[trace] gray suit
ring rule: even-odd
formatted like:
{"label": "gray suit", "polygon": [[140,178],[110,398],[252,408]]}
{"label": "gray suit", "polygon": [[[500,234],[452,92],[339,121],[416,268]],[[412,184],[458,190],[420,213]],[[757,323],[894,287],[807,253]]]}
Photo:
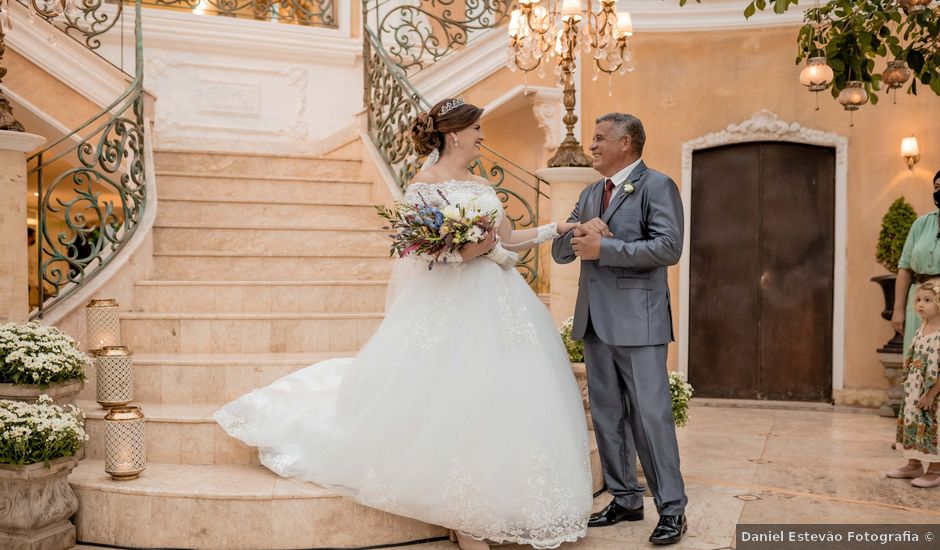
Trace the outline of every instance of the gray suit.
{"label": "gray suit", "polygon": [[[666,267],[679,262],[683,239],[683,217],[681,200],[676,184],[666,175],[650,169],[641,161],[627,178],[636,189],[629,195],[620,189],[604,213],[600,213],[604,179],[584,188],[568,222],[586,222],[600,215],[615,236],[602,239],[599,260],[582,261],[572,338],[584,340],[591,408],[607,489],[618,504],[630,508],[642,506],[643,488],[638,484],[635,459],[638,454],[660,515],[682,515],[687,501],[679,466],[679,458],[666,369],[666,349],[673,336]],[[570,263],[576,258],[571,245],[573,231],[554,241],[552,251],[555,262]]]}

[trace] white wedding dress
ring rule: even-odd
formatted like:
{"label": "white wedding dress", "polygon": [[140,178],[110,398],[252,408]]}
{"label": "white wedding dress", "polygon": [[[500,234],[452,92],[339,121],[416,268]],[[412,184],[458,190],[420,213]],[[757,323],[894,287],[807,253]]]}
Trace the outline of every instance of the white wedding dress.
{"label": "white wedding dress", "polygon": [[[592,503],[588,442],[581,396],[558,332],[549,313],[512,265],[481,257],[462,263],[433,263],[410,257],[396,262],[385,319],[355,358],[328,360],[303,369],[245,395],[216,412],[215,419],[232,436],[260,449],[261,463],[281,476],[298,477],[338,491],[365,505],[463,532],[475,538],[552,548],[585,536]],[[410,203],[475,204],[483,210],[495,210],[503,217],[503,208],[492,187],[471,181],[410,185],[405,199]]]}

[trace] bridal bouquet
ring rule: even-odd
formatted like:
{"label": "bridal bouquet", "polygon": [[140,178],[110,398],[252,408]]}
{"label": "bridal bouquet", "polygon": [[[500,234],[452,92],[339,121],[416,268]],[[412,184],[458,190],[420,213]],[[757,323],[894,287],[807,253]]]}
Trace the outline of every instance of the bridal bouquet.
{"label": "bridal bouquet", "polygon": [[436,261],[443,255],[459,251],[465,244],[480,242],[488,231],[495,227],[497,215],[495,211],[485,212],[459,205],[448,205],[442,209],[434,206],[426,205],[413,205],[397,202],[394,209],[377,206],[378,215],[388,221],[390,225],[384,228],[395,230],[395,234],[390,235],[392,242],[390,254],[404,257],[412,253],[424,254],[434,257]]}

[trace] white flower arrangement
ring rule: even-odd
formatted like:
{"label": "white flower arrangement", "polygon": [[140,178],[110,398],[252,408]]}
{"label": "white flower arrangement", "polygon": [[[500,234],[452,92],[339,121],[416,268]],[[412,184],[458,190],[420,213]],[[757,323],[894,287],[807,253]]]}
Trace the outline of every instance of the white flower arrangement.
{"label": "white flower arrangement", "polygon": [[76,341],[56,328],[36,322],[30,322],[25,324],[9,323],[0,327],[0,383],[37,385],[42,387],[61,382],[85,378],[85,368],[91,365],[91,359],[79,350]]}
{"label": "white flower arrangement", "polygon": [[669,372],[669,384],[672,403],[672,408],[675,424],[678,428],[683,426],[689,421],[689,403],[694,391],[692,386],[687,382],[682,374],[677,371]]}
{"label": "white flower arrangement", "polygon": [[567,351],[570,362],[577,363],[584,362],[584,346],[583,341],[574,341],[571,337],[573,326],[573,317],[569,317],[562,324],[560,328],[560,334]]}
{"label": "white flower arrangement", "polygon": [[47,463],[58,458],[74,455],[77,451],[89,438],[83,428],[84,416],[81,410],[71,405],[64,408],[54,404],[50,396],[42,395],[36,403],[4,400],[0,400],[0,463],[21,465],[42,462]]}
{"label": "white flower arrangement", "polygon": [[635,187],[631,182],[627,181],[621,185],[624,196],[626,197],[633,193],[635,191]]}

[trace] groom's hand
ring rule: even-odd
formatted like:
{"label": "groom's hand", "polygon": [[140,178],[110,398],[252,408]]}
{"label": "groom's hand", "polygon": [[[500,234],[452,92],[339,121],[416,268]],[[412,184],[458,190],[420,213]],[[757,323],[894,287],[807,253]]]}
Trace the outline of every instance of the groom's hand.
{"label": "groom's hand", "polygon": [[575,254],[583,260],[598,260],[600,256],[601,239],[601,235],[595,232],[591,232],[584,236],[572,238],[571,244]]}
{"label": "groom's hand", "polygon": [[606,237],[613,236],[607,225],[601,218],[597,217],[587,222],[583,223],[577,228],[575,230],[574,237],[583,237],[592,233],[594,233],[602,237]]}

